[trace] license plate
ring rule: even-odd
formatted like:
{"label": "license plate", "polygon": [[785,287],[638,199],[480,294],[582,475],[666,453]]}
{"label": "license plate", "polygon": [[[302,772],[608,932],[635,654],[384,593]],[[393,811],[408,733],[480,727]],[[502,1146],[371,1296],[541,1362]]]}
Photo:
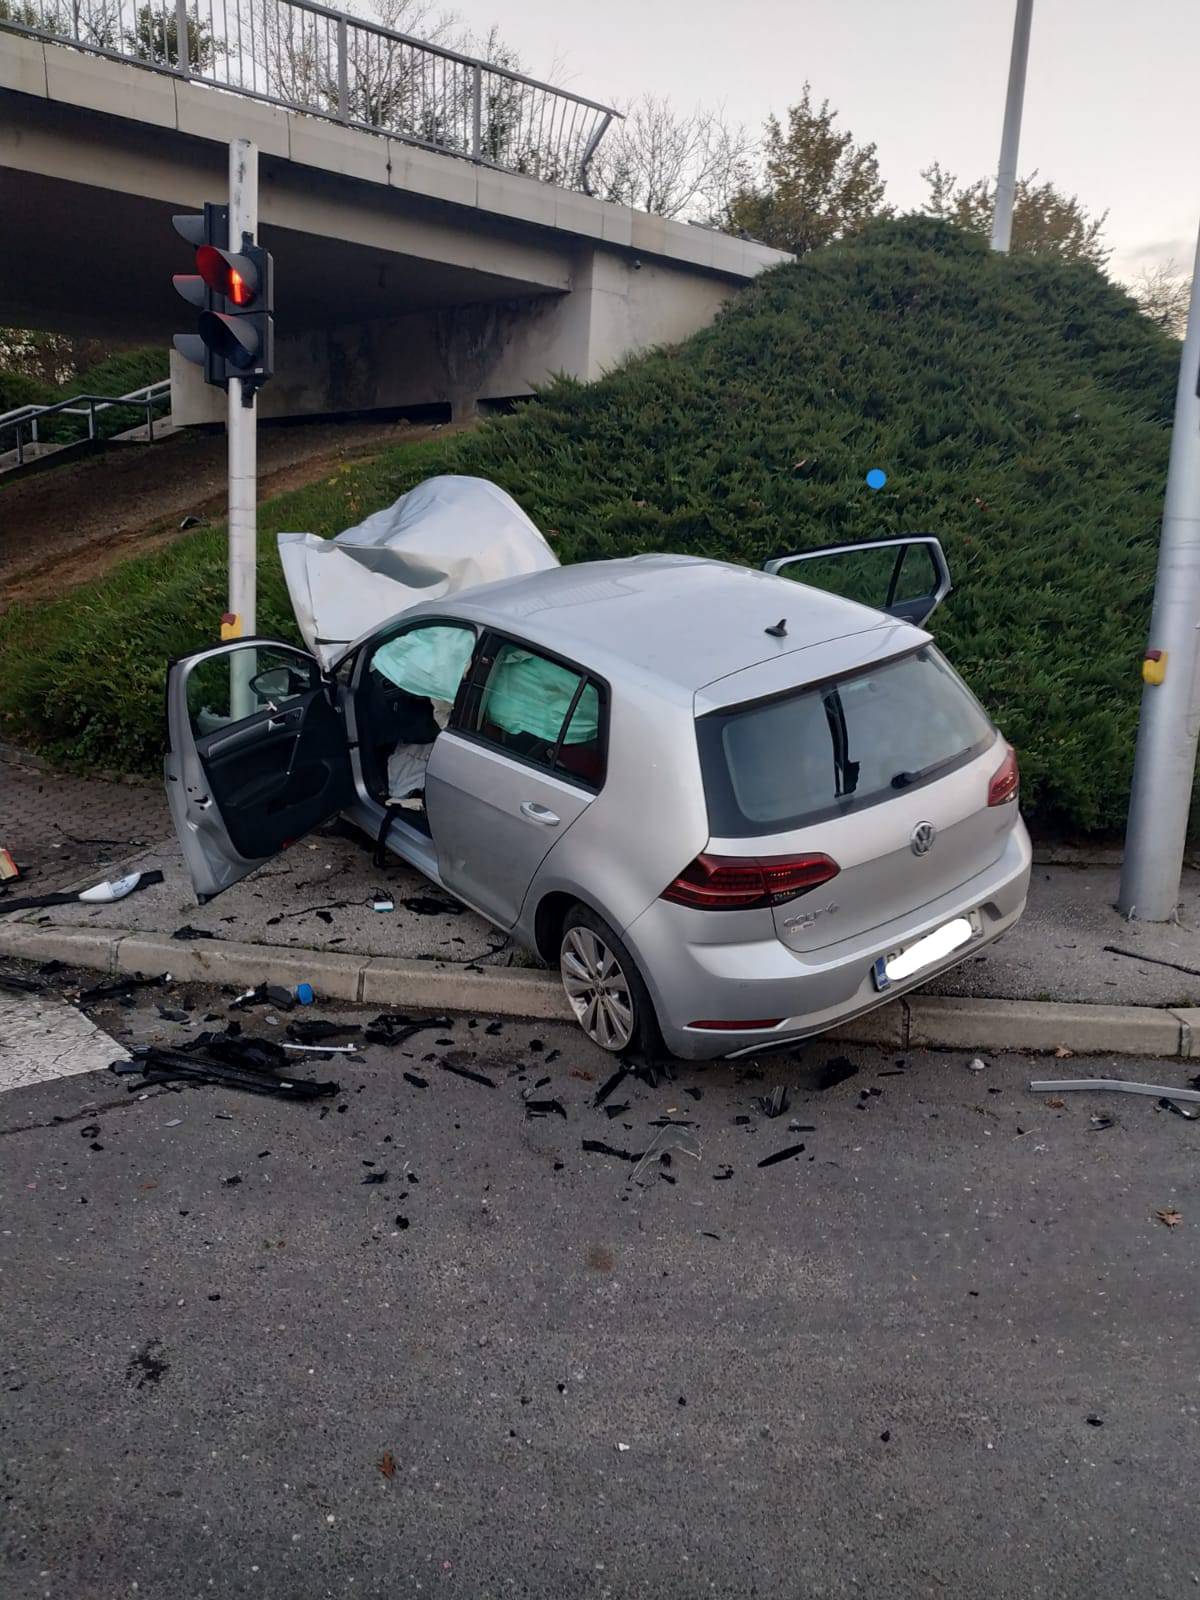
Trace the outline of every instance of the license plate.
{"label": "license plate", "polygon": [[905,980],[938,963],[972,940],[978,930],[977,913],[967,917],[956,918],[906,948],[877,959],[873,966],[872,973],[875,986],[880,992],[889,988],[892,982]]}

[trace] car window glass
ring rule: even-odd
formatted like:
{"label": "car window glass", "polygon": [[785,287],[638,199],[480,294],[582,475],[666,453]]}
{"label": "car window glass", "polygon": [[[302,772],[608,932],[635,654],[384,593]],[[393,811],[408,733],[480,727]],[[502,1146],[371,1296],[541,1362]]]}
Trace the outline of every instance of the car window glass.
{"label": "car window glass", "polygon": [[584,686],[561,739],[556,760],[556,770],[571,778],[597,788],[602,784],[604,773],[604,753],[602,743],[602,705],[601,692],[596,684],[589,681]]}
{"label": "car window glass", "polygon": [[559,771],[565,776],[598,787],[601,777],[602,700],[599,690],[580,673],[511,641],[497,641],[490,658],[481,662],[472,701],[464,721],[465,730],[529,762]]}
{"label": "car window glass", "polygon": [[297,704],[321,683],[317,662],[305,654],[273,646],[250,645],[196,662],[187,673],[186,690],[188,712],[194,737],[200,738],[230,724],[266,710],[285,710]]}
{"label": "car window glass", "polygon": [[711,822],[716,835],[735,836],[786,830],[856,809],[931,780],[985,748],[995,736],[988,718],[952,669],[932,646],[916,653],[820,687],[803,689],[776,700],[706,716],[697,724]]}

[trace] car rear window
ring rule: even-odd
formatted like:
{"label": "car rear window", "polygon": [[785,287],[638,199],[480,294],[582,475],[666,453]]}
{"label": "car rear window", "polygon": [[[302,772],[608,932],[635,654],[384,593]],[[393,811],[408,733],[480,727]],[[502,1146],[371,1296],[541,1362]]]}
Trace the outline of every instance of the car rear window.
{"label": "car rear window", "polygon": [[831,682],[700,717],[697,729],[710,823],[717,837],[751,836],[788,830],[866,807],[937,779],[981,753],[996,736],[991,721],[937,649],[927,646],[914,653]]}

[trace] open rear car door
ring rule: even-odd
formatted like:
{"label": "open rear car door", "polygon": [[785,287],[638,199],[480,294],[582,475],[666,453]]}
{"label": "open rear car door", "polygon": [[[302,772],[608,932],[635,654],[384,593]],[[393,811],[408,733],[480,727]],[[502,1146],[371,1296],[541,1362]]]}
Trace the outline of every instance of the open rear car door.
{"label": "open rear car door", "polygon": [[166,791],[181,847],[199,901],[206,902],[352,802],[353,782],[346,733],[332,686],[312,654],[268,640],[242,640],[188,656],[170,665],[167,688],[169,748],[165,761]]}
{"label": "open rear car door", "polygon": [[763,563],[765,571],[830,591],[921,627],[952,589],[948,565],[938,538],[928,535],[913,535],[896,538],[820,548],[780,557]]}

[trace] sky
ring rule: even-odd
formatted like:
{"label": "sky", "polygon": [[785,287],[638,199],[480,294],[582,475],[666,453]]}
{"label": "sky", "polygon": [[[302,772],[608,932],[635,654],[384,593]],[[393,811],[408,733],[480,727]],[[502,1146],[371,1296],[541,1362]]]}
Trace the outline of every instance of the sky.
{"label": "sky", "polygon": [[[758,128],[767,112],[782,113],[809,79],[816,99],[827,98],[859,142],[875,141],[889,201],[903,210],[917,207],[927,193],[919,172],[936,159],[965,182],[996,172],[1015,0],[708,0],[451,0],[456,13],[478,35],[495,22],[532,74],[606,103],[652,92],[681,108],[722,103],[731,119]],[[1191,271],[1200,216],[1200,0],[1035,0],[1019,168],[1078,196],[1091,212],[1110,212],[1105,231],[1113,274],[1124,279],[1173,257],[1181,271]]]}

